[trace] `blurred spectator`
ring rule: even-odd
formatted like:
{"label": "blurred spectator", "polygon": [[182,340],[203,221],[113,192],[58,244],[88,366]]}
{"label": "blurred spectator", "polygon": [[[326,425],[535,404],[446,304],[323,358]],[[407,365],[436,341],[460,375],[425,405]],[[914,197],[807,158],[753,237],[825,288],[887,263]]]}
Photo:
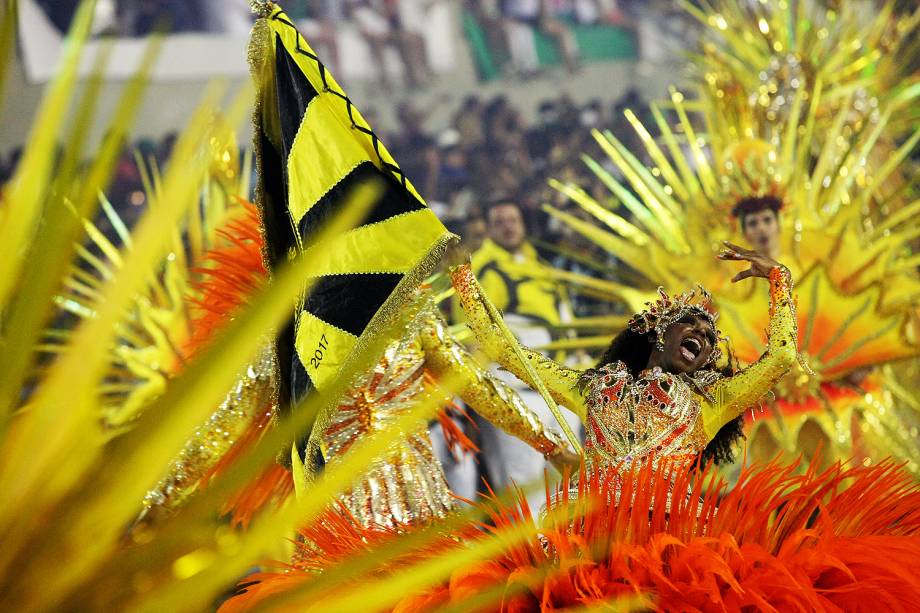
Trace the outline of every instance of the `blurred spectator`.
{"label": "blurred spectator", "polygon": [[501,7],[502,0],[466,0],[466,8],[483,30],[486,45],[494,62],[500,66],[507,66],[511,56],[508,37],[505,29],[505,25]]}
{"label": "blurred spectator", "polygon": [[241,36],[247,35],[250,31],[255,18],[247,2],[236,0],[199,0],[201,4],[202,26],[205,31],[225,33]]}
{"label": "blurred spectator", "polygon": [[[422,86],[430,80],[431,72],[428,64],[424,38],[421,33],[406,27],[401,16],[398,0],[349,0],[352,16],[357,23],[361,33],[371,49],[372,56],[382,63],[387,47],[395,47],[402,61],[408,88],[416,88]],[[379,72],[383,87],[389,88],[390,84],[387,72],[383,63]]]}
{"label": "blurred spectator", "polygon": [[116,3],[117,8],[116,12],[119,21],[125,29],[122,34],[130,36],[144,36],[152,33],[160,29],[164,29],[170,32],[178,32],[199,31],[203,29],[203,23],[200,3],[193,0],[123,0]]}
{"label": "blurred spectator", "polygon": [[582,24],[592,24],[603,23],[611,25],[624,26],[630,25],[630,20],[626,14],[621,8],[621,0],[573,0],[573,17],[576,22]]}
{"label": "blurred spectator", "polygon": [[[223,13],[235,11],[237,7],[247,8],[247,3],[242,0],[223,0],[218,3],[216,0],[101,0],[96,8],[95,17],[106,22],[96,29],[96,33],[115,34],[123,36],[144,36],[162,28],[172,32],[200,31],[205,29],[204,7],[202,2],[209,4],[220,4],[217,8],[209,5],[208,9]],[[62,33],[68,31],[77,7],[81,3],[77,0],[37,0],[38,4],[43,10],[53,25]]]}
{"label": "blurred spectator", "polygon": [[441,134],[438,140],[440,165],[437,184],[438,189],[437,198],[444,202],[450,203],[458,193],[464,190],[471,183],[467,167],[466,151],[460,144],[460,136],[456,130],[448,130]]}
{"label": "blurred spectator", "polygon": [[482,143],[484,139],[484,134],[483,117],[484,107],[482,102],[479,97],[474,94],[466,97],[463,102],[459,110],[455,113],[453,121],[453,126],[459,134],[461,146],[470,147]]}
{"label": "blurred spectator", "polygon": [[424,130],[424,123],[428,114],[418,109],[412,102],[407,101],[400,104],[397,110],[397,118],[399,122],[399,131],[387,140],[387,145],[394,157],[399,163],[404,173],[422,194],[431,197],[437,195],[438,177],[440,166],[440,154],[435,139]]}
{"label": "blurred spectator", "polygon": [[578,49],[573,33],[560,18],[565,16],[569,9],[568,4],[554,0],[505,0],[503,11],[507,21],[508,39],[512,62],[519,71],[526,75],[535,73],[538,68],[538,60],[533,40],[533,30],[538,31],[551,38],[556,45],[567,68],[573,72],[578,66]]}
{"label": "blurred spectator", "polygon": [[336,24],[344,18],[345,0],[303,0],[293,5],[290,15],[305,38],[332,72],[336,72],[340,64],[340,60]]}
{"label": "blurred spectator", "polygon": [[480,213],[469,215],[466,219],[461,232],[461,239],[466,248],[472,253],[478,251],[488,236],[488,227],[485,219]]}

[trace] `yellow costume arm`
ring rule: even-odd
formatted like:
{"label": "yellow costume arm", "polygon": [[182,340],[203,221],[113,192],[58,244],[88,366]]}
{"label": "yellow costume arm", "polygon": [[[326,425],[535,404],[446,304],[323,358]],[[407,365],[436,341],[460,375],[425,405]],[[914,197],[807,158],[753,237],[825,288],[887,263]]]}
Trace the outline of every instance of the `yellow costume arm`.
{"label": "yellow costume arm", "polygon": [[564,450],[565,446],[561,438],[551,430],[547,430],[538,417],[511,388],[482,368],[460,343],[450,335],[443,320],[436,311],[434,305],[429,305],[420,315],[420,332],[426,366],[436,376],[449,373],[452,378],[458,377],[461,385],[459,394],[463,401],[483,417],[506,432],[524,441],[545,455],[552,455]]}
{"label": "yellow costume arm", "polygon": [[194,431],[179,454],[174,460],[167,475],[145,497],[143,505],[154,514],[176,510],[196,490],[202,478],[219,462],[251,424],[271,406],[274,386],[274,361],[271,345],[266,345],[258,358],[245,369],[234,386],[208,420]]}
{"label": "yellow costume arm", "polygon": [[786,267],[776,267],[771,270],[769,278],[771,303],[767,350],[757,361],[730,377],[721,379],[708,388],[710,398],[702,401],[704,429],[708,437],[713,438],[722,426],[759,401],[793,365],[797,358],[797,322],[793,305],[791,275]]}
{"label": "yellow costume arm", "polygon": [[[533,386],[532,382],[515,355],[513,346],[507,344],[502,336],[497,330],[484,304],[486,299],[468,264],[451,268],[451,280],[468,318],[468,323],[486,353],[493,359],[528,385]],[[581,372],[563,366],[537,352],[524,348],[525,357],[531,362],[555,400],[576,414],[584,421],[586,413],[586,408],[584,400],[576,388]]]}

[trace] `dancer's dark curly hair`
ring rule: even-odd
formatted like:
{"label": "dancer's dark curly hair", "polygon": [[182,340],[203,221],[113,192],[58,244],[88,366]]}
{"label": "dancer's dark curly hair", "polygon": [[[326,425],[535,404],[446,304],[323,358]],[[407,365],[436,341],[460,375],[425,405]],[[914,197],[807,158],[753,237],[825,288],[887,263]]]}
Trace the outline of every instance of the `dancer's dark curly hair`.
{"label": "dancer's dark curly hair", "polygon": [[[615,337],[597,364],[597,368],[619,361],[623,362],[631,374],[635,377],[647,366],[652,350],[654,338],[648,334],[640,334],[626,328]],[[743,429],[743,416],[739,416],[724,425],[699,455],[696,462],[697,466],[705,466],[710,463],[719,464],[734,462],[733,447],[737,441],[744,438]],[[730,376],[735,373],[731,365],[717,369],[723,376]]]}

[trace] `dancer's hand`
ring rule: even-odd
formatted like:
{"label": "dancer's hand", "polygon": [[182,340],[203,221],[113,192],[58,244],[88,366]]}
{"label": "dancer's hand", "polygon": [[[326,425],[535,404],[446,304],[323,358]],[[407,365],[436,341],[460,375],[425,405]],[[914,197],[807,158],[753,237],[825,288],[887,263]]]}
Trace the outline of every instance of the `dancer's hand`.
{"label": "dancer's hand", "polygon": [[724,260],[747,261],[750,265],[750,269],[742,270],[731,279],[732,283],[748,278],[756,277],[769,278],[770,270],[782,265],[773,259],[756,251],[743,248],[733,244],[727,241],[723,241],[725,248],[719,253],[717,257]]}
{"label": "dancer's hand", "polygon": [[458,240],[448,245],[445,251],[444,258],[445,263],[450,267],[455,267],[470,263],[470,253]]}
{"label": "dancer's hand", "polygon": [[553,454],[547,456],[547,460],[551,463],[556,470],[563,474],[565,473],[565,468],[569,466],[569,474],[576,474],[580,468],[582,461],[582,456],[566,448]]}

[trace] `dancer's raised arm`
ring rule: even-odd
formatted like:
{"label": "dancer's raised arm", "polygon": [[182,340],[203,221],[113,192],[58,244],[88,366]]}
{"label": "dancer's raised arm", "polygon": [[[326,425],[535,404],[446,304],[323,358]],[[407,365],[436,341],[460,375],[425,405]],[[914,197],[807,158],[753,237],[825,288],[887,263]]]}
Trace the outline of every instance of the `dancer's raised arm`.
{"label": "dancer's raised arm", "polygon": [[736,417],[746,409],[758,403],[792,366],[797,358],[797,322],[793,306],[791,274],[788,269],[772,259],[757,252],[726,242],[726,248],[719,257],[726,260],[745,261],[750,263],[750,268],[740,272],[731,280],[735,282],[748,278],[768,278],[770,285],[770,317],[767,350],[758,360],[732,376],[721,379],[708,387],[710,398],[703,402],[703,416],[705,432],[712,438],[725,423]]}
{"label": "dancer's raised arm", "polygon": [[[518,359],[513,346],[499,331],[486,306],[487,298],[473,275],[470,265],[466,263],[450,266],[451,280],[460,300],[461,305],[466,313],[469,325],[486,354],[529,386],[534,387],[534,383]],[[584,401],[577,388],[580,371],[563,366],[537,352],[527,348],[522,348],[526,358],[533,366],[557,403],[567,408],[584,420],[586,412]]]}
{"label": "dancer's raised arm", "polygon": [[458,394],[464,402],[486,420],[525,442],[548,458],[552,458],[566,451],[566,446],[561,436],[547,427],[535,412],[527,406],[516,392],[479,364],[463,345],[450,334],[444,321],[433,304],[428,304],[421,313],[418,320],[422,345],[425,352],[426,367],[436,376],[450,376],[459,383]]}

